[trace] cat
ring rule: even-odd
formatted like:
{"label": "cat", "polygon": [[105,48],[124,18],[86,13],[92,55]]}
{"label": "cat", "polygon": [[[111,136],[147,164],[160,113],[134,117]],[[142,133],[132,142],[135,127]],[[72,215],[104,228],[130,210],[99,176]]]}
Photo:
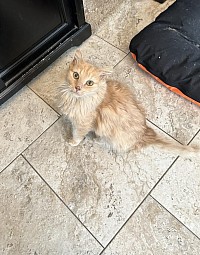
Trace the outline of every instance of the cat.
{"label": "cat", "polygon": [[112,71],[108,68],[99,68],[89,63],[84,60],[80,51],[78,50],[75,54],[73,61],[70,63],[67,75],[67,83],[61,86],[59,102],[62,113],[68,117],[72,124],[72,139],[68,142],[72,146],[77,146],[91,130],[95,132],[96,136],[102,139],[108,144],[109,144],[113,151],[120,152],[126,152],[132,150],[137,150],[148,145],[154,144],[172,150],[177,149],[181,152],[195,152],[196,148],[194,147],[182,145],[165,139],[160,136],[151,128],[147,126],[145,113],[143,109],[130,88],[126,85],[114,80],[105,79]]}

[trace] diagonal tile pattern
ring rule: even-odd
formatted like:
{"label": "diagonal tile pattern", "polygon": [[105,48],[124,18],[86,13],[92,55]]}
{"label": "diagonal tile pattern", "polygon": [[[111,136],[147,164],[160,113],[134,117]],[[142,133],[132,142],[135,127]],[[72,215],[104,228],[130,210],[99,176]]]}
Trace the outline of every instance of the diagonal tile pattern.
{"label": "diagonal tile pattern", "polygon": [[4,104],[0,106],[0,135],[1,139],[0,150],[0,171],[4,168],[22,152],[29,145],[51,125],[55,122],[58,116],[54,111],[32,92],[29,88],[25,87],[9,100]]}
{"label": "diagonal tile pattern", "polygon": [[[130,255],[155,254],[200,255],[199,179],[200,155],[186,158],[178,158],[176,153],[149,147],[137,153],[131,153],[117,156],[106,149],[89,135],[77,148],[68,147],[67,140],[70,133],[68,122],[57,114],[56,90],[58,86],[65,81],[66,64],[70,62],[76,49],[72,48],[64,54],[26,87],[0,107],[0,135],[1,139],[0,150],[0,254],[5,255],[45,254],[94,255]],[[101,0],[97,3],[91,0],[84,0],[87,11],[87,18],[92,21],[95,34],[80,46],[85,58],[97,65],[114,67],[113,77],[126,83],[134,90],[137,97],[145,107],[150,124],[164,136],[164,132],[183,143],[187,143],[194,137],[193,144],[200,144],[200,133],[194,138],[200,127],[200,109],[192,104],[167,90],[138,68],[128,52],[130,39],[153,20],[175,0],[169,0],[161,5],[152,0],[117,0],[105,1]],[[102,24],[100,19],[105,19]]]}
{"label": "diagonal tile pattern", "polygon": [[1,202],[0,213],[1,217],[0,232],[0,248],[1,254],[19,255],[24,254],[68,254],[72,255],[83,254],[89,254],[94,255],[98,254],[103,249],[100,245],[71,213],[49,188],[39,177],[25,160],[21,156],[1,173],[0,186]]}
{"label": "diagonal tile pattern", "polygon": [[[129,52],[129,45],[132,38],[135,35],[154,20],[157,15],[164,10],[176,0],[171,0],[166,2],[162,5],[158,4],[158,3],[151,0],[126,0],[128,1],[123,1],[116,12],[114,16],[109,16],[95,33],[99,36],[113,45],[127,53]],[[145,12],[145,17],[144,15]]]}
{"label": "diagonal tile pattern", "polygon": [[130,153],[124,156],[116,156],[88,138],[78,147],[70,147],[66,142],[66,134],[67,126],[65,129],[62,121],[60,120],[53,126],[31,146],[23,153],[25,157],[73,211],[80,219],[84,223],[103,245],[107,244],[113,236],[148,193],[159,179],[173,162],[175,158],[171,155],[149,148],[140,153]]}
{"label": "diagonal tile pattern", "polygon": [[199,254],[200,248],[200,241],[188,230],[179,222],[150,197],[148,197],[144,203],[132,217],[113,241],[101,255],[134,255],[159,254],[166,255],[170,254],[183,255],[195,255]]}
{"label": "diagonal tile pattern", "polygon": [[[179,158],[176,163],[169,171],[163,179],[152,193],[153,197],[161,203],[173,214],[197,235],[200,237],[200,200],[199,202],[200,194],[200,153],[192,158],[186,158],[188,159]],[[195,138],[191,144],[200,145],[200,132]]]}

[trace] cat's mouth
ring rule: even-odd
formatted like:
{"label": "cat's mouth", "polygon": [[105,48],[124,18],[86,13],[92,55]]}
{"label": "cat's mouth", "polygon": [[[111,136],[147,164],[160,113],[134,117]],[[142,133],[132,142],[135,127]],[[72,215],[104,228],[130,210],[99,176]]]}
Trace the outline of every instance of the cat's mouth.
{"label": "cat's mouth", "polygon": [[73,94],[77,97],[82,97],[84,94],[80,91],[73,91]]}

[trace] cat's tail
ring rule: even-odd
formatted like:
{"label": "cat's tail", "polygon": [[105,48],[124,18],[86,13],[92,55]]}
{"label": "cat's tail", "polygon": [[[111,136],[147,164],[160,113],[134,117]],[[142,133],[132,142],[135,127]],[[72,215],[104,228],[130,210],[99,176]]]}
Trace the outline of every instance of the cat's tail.
{"label": "cat's tail", "polygon": [[191,146],[183,145],[177,142],[166,139],[157,134],[154,130],[149,127],[147,127],[147,129],[145,133],[145,136],[144,141],[146,145],[153,144],[151,145],[156,145],[162,148],[162,149],[166,149],[169,151],[176,152],[180,154],[178,155],[189,156],[194,155],[200,153],[200,148],[197,146]]}

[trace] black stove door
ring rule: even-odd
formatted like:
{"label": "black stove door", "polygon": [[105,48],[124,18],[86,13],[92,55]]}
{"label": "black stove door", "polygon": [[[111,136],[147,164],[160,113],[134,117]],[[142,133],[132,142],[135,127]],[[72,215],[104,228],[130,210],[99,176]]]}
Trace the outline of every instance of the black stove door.
{"label": "black stove door", "polygon": [[91,26],[85,22],[83,3],[83,0],[0,0],[0,104],[2,103],[15,93],[44,69],[64,52],[71,47],[79,45],[91,35]]}
{"label": "black stove door", "polygon": [[66,22],[63,17],[63,14],[60,7],[60,1],[50,0],[7,0],[5,1],[0,1],[0,71],[4,70],[18,60],[37,45],[50,35],[54,31],[60,28]]}
{"label": "black stove door", "polygon": [[74,24],[70,12],[70,4],[68,0],[8,0],[4,1],[0,1],[0,79],[2,76],[7,87],[12,81],[12,79],[18,71],[23,69],[38,56],[57,41],[60,34],[65,34],[73,28]]}

